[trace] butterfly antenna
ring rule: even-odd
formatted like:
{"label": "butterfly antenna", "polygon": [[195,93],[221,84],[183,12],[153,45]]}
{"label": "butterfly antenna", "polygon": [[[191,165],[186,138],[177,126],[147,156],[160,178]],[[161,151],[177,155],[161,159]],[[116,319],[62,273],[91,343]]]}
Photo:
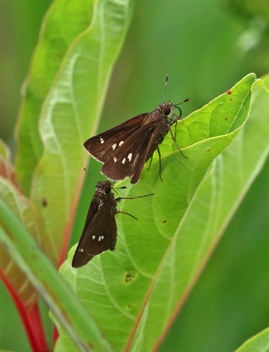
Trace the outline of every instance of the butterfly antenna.
{"label": "butterfly antenna", "polygon": [[112,188],[114,192],[119,195],[119,194],[113,186],[111,184],[111,190]]}
{"label": "butterfly antenna", "polygon": [[177,104],[172,105],[175,107],[178,107],[178,105],[182,104],[188,101],[190,101],[190,99],[188,98],[183,101]]}
{"label": "butterfly antenna", "polygon": [[179,114],[178,119],[180,119],[182,115],[182,111],[178,105],[182,104],[188,101],[190,101],[188,98],[183,101],[177,104],[175,104],[172,106],[178,109],[180,113]]}
{"label": "butterfly antenna", "polygon": [[168,75],[166,75],[165,86],[165,92],[164,97],[164,101],[165,103],[166,96],[166,92],[168,81]]}
{"label": "butterfly antenna", "polygon": [[94,179],[96,180],[94,181],[97,181],[95,177],[89,173],[87,169],[85,168],[82,169],[88,174],[88,175]]}

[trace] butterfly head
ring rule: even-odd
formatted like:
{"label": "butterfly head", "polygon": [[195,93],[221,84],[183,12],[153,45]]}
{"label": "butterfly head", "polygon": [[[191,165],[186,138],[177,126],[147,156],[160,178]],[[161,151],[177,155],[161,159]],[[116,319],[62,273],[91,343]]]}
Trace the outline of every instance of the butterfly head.
{"label": "butterfly head", "polygon": [[158,107],[158,108],[161,112],[163,115],[168,116],[173,112],[174,108],[173,104],[171,102],[165,103],[165,102],[161,104]]}
{"label": "butterfly head", "polygon": [[106,195],[110,194],[111,192],[112,187],[110,181],[106,180],[108,181],[98,182],[97,183],[96,187],[96,191],[98,191],[98,192],[103,194]]}

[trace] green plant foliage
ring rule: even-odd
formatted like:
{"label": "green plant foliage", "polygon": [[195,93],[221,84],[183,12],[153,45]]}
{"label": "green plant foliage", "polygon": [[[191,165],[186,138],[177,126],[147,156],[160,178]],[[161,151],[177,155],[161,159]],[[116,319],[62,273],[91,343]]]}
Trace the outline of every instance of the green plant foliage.
{"label": "green plant foliage", "polygon": [[238,349],[234,352],[268,352],[269,350],[269,329],[265,329],[265,330],[255,336],[251,338],[247,341]]}
{"label": "green plant foliage", "polygon": [[96,351],[110,351],[110,347],[93,320],[87,313],[82,305],[77,300],[74,294],[66,284],[65,280],[61,277],[47,257],[41,251],[33,238],[22,224],[1,198],[0,200],[0,241],[8,251],[20,268],[38,291],[52,311],[59,324],[67,331],[69,336],[75,341],[77,347],[83,351],[88,351],[90,346],[96,349]]}
{"label": "green plant foliage", "polygon": [[[133,4],[131,0],[120,3],[103,0],[94,2],[92,20],[90,25],[85,29],[86,22],[85,15],[79,15],[78,3],[61,1],[50,9],[46,18],[44,35],[41,39],[33,59],[33,72],[29,84],[33,81],[37,84],[35,77],[35,70],[40,73],[40,67],[55,46],[51,45],[48,53],[45,49],[52,42],[61,52],[52,54],[47,82],[43,91],[43,100],[36,101],[36,97],[31,95],[27,96],[25,107],[22,111],[19,127],[19,150],[25,150],[18,157],[26,160],[26,164],[17,162],[17,171],[20,178],[26,179],[22,183],[27,192],[28,188],[27,183],[31,182],[31,190],[30,195],[43,219],[46,233],[45,251],[54,263],[58,264],[65,231],[70,232],[72,218],[84,175],[83,168],[87,162],[88,156],[82,148],[83,142],[96,130],[109,79],[113,65],[121,48],[129,24]],[[59,39],[54,43],[51,26],[60,25],[67,11],[72,13],[72,6],[76,8],[73,15],[78,17],[78,23],[73,22],[73,32],[62,24],[66,30],[61,33],[63,37],[67,36],[69,42],[74,38],[64,56],[67,43],[58,46]],[[39,130],[37,128],[37,111],[41,108],[41,115],[38,120]],[[86,2],[82,2],[80,11],[85,13]],[[24,139],[25,131],[31,134],[31,138],[27,135],[27,144]],[[45,198],[49,206],[44,207],[41,202]],[[42,148],[38,148],[40,136],[43,144]],[[64,57],[59,67],[59,56]],[[84,30],[74,39],[79,30]],[[90,13],[92,7],[88,4]],[[65,42],[61,37],[61,43]],[[59,68],[56,76],[56,68]],[[47,87],[51,84],[49,91]],[[41,149],[43,153],[41,158]]]}
{"label": "green plant foliage", "polygon": [[[133,196],[154,193],[154,196],[143,199],[121,201],[119,208],[136,216],[138,221],[121,214],[117,215],[118,239],[116,250],[96,257],[87,265],[79,269],[72,269],[70,265],[75,248],[70,251],[68,261],[62,266],[61,271],[116,351],[129,347],[136,351],[150,351],[171,323],[171,319],[195,281],[214,244],[219,237],[219,232],[226,221],[227,213],[220,216],[216,201],[211,200],[210,188],[205,190],[203,185],[208,186],[208,181],[217,170],[215,163],[211,166],[216,157],[229,145],[242,127],[249,113],[251,100],[251,88],[255,80],[255,74],[250,74],[229,91],[217,98],[200,110],[192,114],[177,125],[177,137],[179,145],[188,159],[183,158],[173,144],[171,138],[167,137],[161,147],[162,157],[162,175],[164,182],[160,182],[158,156],[154,157],[150,172],[144,168],[140,181],[137,186],[129,187],[129,179],[119,184],[128,186],[128,190],[121,192],[121,196]],[[63,333],[56,350],[61,351],[68,347],[68,341]]]}
{"label": "green plant foliage", "polygon": [[[34,205],[30,200],[23,195],[16,181],[15,173],[13,168],[9,161],[9,150],[5,144],[1,141],[0,144],[0,194],[1,198],[23,224],[39,245],[41,245],[42,229],[38,215]],[[38,295],[28,278],[23,274],[14,260],[7,252],[3,246],[0,246],[0,269],[3,274],[17,293],[21,301],[26,308],[29,309],[35,304],[38,298]]]}
{"label": "green plant foliage", "polygon": [[[263,86],[262,81],[257,81],[253,88],[252,98],[253,104],[249,119],[230,146],[217,158],[214,167],[208,177],[203,183],[200,188],[193,203],[192,208],[195,212],[192,218],[188,218],[192,212],[189,213],[186,219],[186,223],[189,227],[183,225],[182,231],[188,238],[192,238],[193,233],[197,233],[197,228],[202,235],[200,240],[201,246],[196,256],[197,264],[201,254],[201,248],[209,248],[209,254],[216,242],[209,243],[213,237],[218,240],[251,184],[263,166],[268,155],[268,146],[269,130],[266,125],[267,123],[269,107],[268,90]],[[268,77],[264,77],[264,82],[268,87]],[[199,220],[202,215],[202,224]]]}
{"label": "green plant foliage", "polygon": [[[139,352],[156,350],[186,299],[211,253],[240,202],[267,159],[269,134],[268,126],[268,77],[257,81],[255,74],[249,74],[231,89],[178,123],[176,128],[177,142],[187,159],[179,153],[169,133],[160,147],[162,155],[162,183],[159,176],[159,160],[156,152],[149,172],[145,166],[138,184],[131,187],[129,179],[120,182],[128,188],[119,192],[121,197],[132,197],[154,193],[152,197],[120,201],[117,208],[136,216],[138,221],[123,214],[117,214],[118,238],[116,250],[97,256],[87,265],[79,269],[71,268],[75,247],[70,250],[68,258],[61,268],[61,276],[50,263],[57,265],[65,249],[84,175],[83,169],[89,157],[82,147],[83,142],[96,132],[112,69],[121,49],[131,18],[134,1],[98,0],[56,0],[52,5],[46,15],[24,88],[24,95],[17,129],[18,149],[16,164],[17,183],[14,170],[10,162],[10,152],[6,145],[0,141],[0,240],[4,246],[0,248],[0,268],[18,293],[23,288],[20,300],[27,308],[37,301],[37,290],[47,303],[60,334],[55,348],[57,352],[95,349],[96,351],[127,350]],[[266,351],[267,330],[244,344],[238,351],[250,350],[258,342],[261,351]],[[148,65],[150,70],[156,70],[155,66]]]}
{"label": "green plant foliage", "polygon": [[[23,296],[19,297],[24,309],[37,299],[37,293],[31,288],[30,280],[49,306],[55,317],[82,350],[88,350],[89,346],[94,346],[98,350],[110,350],[107,341],[103,339],[99,330],[68,289],[44,254],[56,265],[60,264],[60,253],[64,255],[71,228],[74,213],[84,175],[83,167],[86,166],[88,156],[81,146],[89,134],[93,134],[97,127],[112,68],[122,46],[131,18],[134,1],[70,1],[60,0],[54,2],[45,17],[38,45],[34,54],[30,71],[25,87],[25,94],[17,131],[19,148],[16,166],[16,173],[25,195],[15,181],[15,173],[12,166],[8,164],[9,152],[4,143],[0,143],[1,163],[0,184],[1,208],[0,222],[1,226],[1,266],[2,272],[13,285],[16,294],[23,287]],[[38,236],[37,242],[42,252],[28,233]],[[63,292],[63,296],[59,297],[59,292]],[[10,271],[11,263],[14,270]],[[12,256],[11,260],[6,251]],[[18,264],[20,271],[14,262]]]}
{"label": "green plant foliage", "polygon": [[26,195],[29,197],[34,170],[42,155],[44,149],[39,132],[39,128],[38,124],[42,106],[53,84],[53,82],[68,48],[72,43],[74,39],[90,25],[92,18],[93,6],[94,0],[86,0],[78,2],[75,0],[70,1],[62,0],[60,1],[55,1],[47,13],[41,31],[39,41],[34,53],[29,73],[24,85],[23,94],[23,100],[20,117],[17,128],[18,140],[18,151],[16,161],[16,171],[18,180]]}
{"label": "green plant foliage", "polygon": [[[175,350],[205,351],[220,350],[224,344],[227,351],[235,350],[244,340],[250,336],[256,323],[256,332],[267,327],[267,315],[260,314],[268,308],[267,274],[268,270],[267,263],[268,234],[267,207],[268,196],[267,179],[268,172],[269,134],[268,118],[269,110],[268,90],[269,86],[269,75],[254,84],[252,95],[252,101],[250,115],[247,122],[234,140],[216,160],[215,171],[209,179],[201,186],[197,196],[204,194],[208,196],[207,204],[212,204],[211,217],[205,215],[204,240],[211,236],[211,231],[219,231],[219,237],[224,233],[224,237],[212,257],[199,281],[160,349],[160,351]],[[254,179],[262,171],[251,190],[243,202],[242,199],[248,191]],[[222,227],[218,227],[221,218],[225,219]],[[227,226],[232,216],[232,226]],[[235,214],[236,208],[243,203]],[[195,339],[191,338],[195,330]],[[193,225],[197,226],[194,218]]]}

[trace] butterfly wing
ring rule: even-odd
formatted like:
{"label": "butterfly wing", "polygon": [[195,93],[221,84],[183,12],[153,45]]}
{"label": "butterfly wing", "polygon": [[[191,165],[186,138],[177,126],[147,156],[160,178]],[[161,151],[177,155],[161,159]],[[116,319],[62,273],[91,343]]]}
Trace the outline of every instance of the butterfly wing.
{"label": "butterfly wing", "polygon": [[117,237],[117,230],[115,218],[115,215],[110,212],[108,208],[104,206],[99,209],[96,206],[96,202],[93,200],[90,206],[84,228],[72,262],[72,267],[78,268],[88,263],[94,256],[103,252],[109,249],[114,251]]}
{"label": "butterfly wing", "polygon": [[115,152],[106,159],[101,171],[105,176],[112,180],[117,181],[122,180],[126,177],[133,177],[131,181],[132,184],[137,183],[145,163],[152,155],[158,144],[156,141],[160,133],[159,129],[156,126],[154,120],[153,122],[146,124],[130,136],[125,142],[123,147],[120,146]]}
{"label": "butterfly wing", "polygon": [[143,121],[148,114],[149,113],[144,113],[130,119],[119,125],[111,129],[97,135],[89,139],[84,143],[84,147],[93,157],[102,162],[103,162],[118,148],[125,143],[128,138],[140,128]]}

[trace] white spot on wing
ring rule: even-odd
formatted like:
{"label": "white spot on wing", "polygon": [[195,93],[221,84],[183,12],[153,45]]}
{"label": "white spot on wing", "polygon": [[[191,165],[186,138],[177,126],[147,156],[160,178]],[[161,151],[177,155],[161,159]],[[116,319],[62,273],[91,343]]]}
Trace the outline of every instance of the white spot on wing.
{"label": "white spot on wing", "polygon": [[132,153],[129,153],[127,159],[128,157],[129,163],[132,159]]}
{"label": "white spot on wing", "polygon": [[122,161],[122,164],[125,164],[126,159],[125,157]]}
{"label": "white spot on wing", "polygon": [[113,158],[115,163],[117,162],[117,158],[115,157]]}
{"label": "white spot on wing", "polygon": [[112,149],[115,150],[117,146],[116,142],[115,144],[112,145]]}
{"label": "white spot on wing", "polygon": [[124,141],[120,141],[119,145],[120,147],[123,143],[124,145]]}
{"label": "white spot on wing", "polygon": [[79,249],[79,252],[84,252],[84,249]]}
{"label": "white spot on wing", "polygon": [[95,240],[95,236],[96,238],[95,234],[93,237],[92,235],[92,239]]}
{"label": "white spot on wing", "polygon": [[99,139],[100,137],[100,143],[103,144],[104,142],[104,140],[100,135]]}
{"label": "white spot on wing", "polygon": [[103,236],[99,236],[98,241],[101,241]]}

